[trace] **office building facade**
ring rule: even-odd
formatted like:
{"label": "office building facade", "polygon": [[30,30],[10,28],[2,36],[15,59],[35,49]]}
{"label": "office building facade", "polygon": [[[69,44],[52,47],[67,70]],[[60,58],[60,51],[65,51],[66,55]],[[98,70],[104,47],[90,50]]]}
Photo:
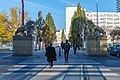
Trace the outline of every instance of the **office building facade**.
{"label": "office building facade", "polygon": [[[114,12],[98,12],[98,26],[103,28],[106,32],[108,37],[108,42],[110,42],[110,38],[109,40],[110,37],[109,34],[111,30],[115,27],[120,27],[120,13],[116,12],[118,13]],[[66,7],[66,37],[68,40],[68,36],[70,28],[71,23],[71,19],[74,13],[77,9],[77,7]],[[85,12],[86,16],[90,21],[91,19],[96,26],[97,24],[97,13],[95,12]]]}

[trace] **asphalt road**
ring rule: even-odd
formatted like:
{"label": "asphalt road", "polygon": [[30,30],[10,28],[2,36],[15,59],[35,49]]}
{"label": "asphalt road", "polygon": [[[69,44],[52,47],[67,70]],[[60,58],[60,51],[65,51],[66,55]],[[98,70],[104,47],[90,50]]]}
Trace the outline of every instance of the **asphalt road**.
{"label": "asphalt road", "polygon": [[8,54],[0,53],[0,80],[120,80],[120,58],[116,58],[111,56],[100,57],[94,56],[87,56],[86,57],[85,52],[79,51],[77,51],[77,54],[73,54],[73,50],[70,51],[69,57],[69,61],[67,62],[64,61],[64,57],[63,54],[65,53],[61,53],[61,56],[59,56],[58,49],[56,49],[57,54],[57,60],[54,64],[53,68],[49,68],[48,64],[44,55],[44,50],[36,52],[35,53],[33,56],[25,57],[26,56],[18,57],[12,56],[12,53],[6,53]]}

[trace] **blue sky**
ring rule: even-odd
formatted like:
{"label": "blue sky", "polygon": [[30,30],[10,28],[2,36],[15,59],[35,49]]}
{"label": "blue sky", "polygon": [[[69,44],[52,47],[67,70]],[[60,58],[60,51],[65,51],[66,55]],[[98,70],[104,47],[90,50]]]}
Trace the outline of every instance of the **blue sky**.
{"label": "blue sky", "polygon": [[[41,10],[43,14],[44,20],[46,16],[49,11],[51,13],[55,23],[57,29],[65,29],[65,10],[66,6],[72,6],[73,3],[76,7],[79,1],[82,7],[87,9],[89,11],[94,11],[92,12],[96,11],[96,0],[24,0],[25,2],[25,10],[29,12],[29,16],[34,20],[38,19],[37,18],[38,11],[40,11]],[[99,11],[102,12],[115,12],[116,10],[116,0],[99,0]],[[14,7],[18,6],[16,7],[21,7],[21,0],[0,0],[0,11],[4,10],[8,11],[10,7],[11,8]]]}

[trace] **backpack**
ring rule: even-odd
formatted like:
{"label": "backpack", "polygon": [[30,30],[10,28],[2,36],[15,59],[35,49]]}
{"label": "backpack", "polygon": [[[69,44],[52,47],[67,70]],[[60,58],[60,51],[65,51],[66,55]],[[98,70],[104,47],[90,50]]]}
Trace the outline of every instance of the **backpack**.
{"label": "backpack", "polygon": [[65,51],[69,50],[70,46],[69,43],[65,43],[64,46],[64,50],[67,50]]}

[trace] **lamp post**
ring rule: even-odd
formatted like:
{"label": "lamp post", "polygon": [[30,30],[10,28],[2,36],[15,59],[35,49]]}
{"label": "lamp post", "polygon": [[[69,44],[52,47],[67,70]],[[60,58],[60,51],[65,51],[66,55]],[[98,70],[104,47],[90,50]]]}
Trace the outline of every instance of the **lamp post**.
{"label": "lamp post", "polygon": [[22,4],[22,26],[24,26],[24,0],[21,0]]}
{"label": "lamp post", "polygon": [[[97,53],[101,54],[100,53],[100,32],[98,31],[96,35],[97,41],[96,49],[97,47]],[[96,0],[96,5],[97,17],[96,15],[97,26],[98,28],[98,0]]]}
{"label": "lamp post", "polygon": [[[98,28],[98,0],[96,2],[96,10],[97,14],[96,18],[97,26]],[[100,34],[98,31],[97,35],[99,36]]]}

